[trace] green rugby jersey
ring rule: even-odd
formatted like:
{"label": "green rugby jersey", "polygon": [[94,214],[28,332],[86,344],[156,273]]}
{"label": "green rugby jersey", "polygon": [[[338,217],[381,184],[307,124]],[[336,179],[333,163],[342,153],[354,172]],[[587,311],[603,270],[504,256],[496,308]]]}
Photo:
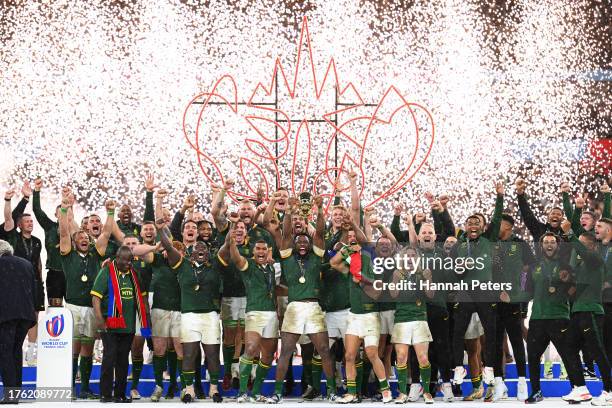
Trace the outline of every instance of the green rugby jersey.
{"label": "green rugby jersey", "polygon": [[100,269],[102,256],[98,252],[96,248],[92,246],[85,255],[73,249],[67,253],[61,255],[61,262],[66,281],[66,293],[65,298],[66,302],[74,305],[92,307],[92,301],[90,291]]}
{"label": "green rugby jersey", "polygon": [[151,308],[161,309],[169,311],[181,311],[181,295],[180,286],[176,275],[172,269],[168,264],[167,259],[160,253],[155,253],[152,265],[152,279],[150,291],[153,291],[153,300]]}
{"label": "green rugby jersey", "polygon": [[320,248],[313,246],[313,250],[304,257],[300,257],[294,253],[292,248],[280,252],[282,276],[288,288],[288,302],[310,299],[319,299],[321,286],[321,274],[322,262],[324,251]]}
{"label": "green rugby jersey", "polygon": [[275,288],[276,284],[275,277],[275,271],[271,265],[259,265],[252,259],[247,259],[244,269],[240,272],[246,289],[246,295],[247,299],[246,312],[255,311],[276,311],[275,298]]}
{"label": "green rugby jersey", "polygon": [[[359,282],[355,282],[350,272],[347,274],[349,281],[349,290],[350,312],[356,314],[363,314],[367,313],[378,312],[378,303],[367,295]],[[361,252],[361,259],[362,265],[361,270],[362,278],[370,282],[372,282],[378,278],[373,271],[371,256],[367,251],[363,250]]]}
{"label": "green rugby jersey", "polygon": [[172,267],[177,276],[180,287],[181,307],[181,313],[207,313],[215,311],[218,312],[220,308],[220,300],[219,296],[221,287],[221,277],[217,262],[214,258],[212,262],[200,265],[182,256],[181,261]]}

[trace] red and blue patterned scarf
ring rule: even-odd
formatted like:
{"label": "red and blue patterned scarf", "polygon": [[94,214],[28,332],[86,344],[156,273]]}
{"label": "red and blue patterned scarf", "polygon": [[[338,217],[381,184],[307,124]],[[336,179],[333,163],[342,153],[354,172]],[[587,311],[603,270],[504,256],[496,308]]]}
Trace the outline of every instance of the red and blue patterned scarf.
{"label": "red and blue patterned scarf", "polygon": [[[106,324],[108,328],[117,329],[126,328],[126,323],[123,314],[123,309],[118,278],[118,270],[115,265],[115,261],[108,263],[109,271],[109,280],[108,285],[109,291],[109,295]],[[136,292],[137,313],[140,320],[140,328],[141,336],[148,338],[151,336],[151,330],[147,319],[145,303],[144,303],[138,279],[134,269],[130,268],[129,274]]]}

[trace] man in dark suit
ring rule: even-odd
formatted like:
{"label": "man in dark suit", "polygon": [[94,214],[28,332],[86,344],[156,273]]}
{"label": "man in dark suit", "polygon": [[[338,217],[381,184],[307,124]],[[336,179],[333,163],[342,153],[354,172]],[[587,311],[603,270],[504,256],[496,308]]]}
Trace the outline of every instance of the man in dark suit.
{"label": "man in dark suit", "polygon": [[4,398],[0,403],[17,403],[15,389],[21,388],[22,382],[22,346],[28,330],[36,324],[35,309],[36,283],[34,270],[31,263],[13,255],[13,249],[8,242],[0,240],[0,287],[0,371],[4,387]]}

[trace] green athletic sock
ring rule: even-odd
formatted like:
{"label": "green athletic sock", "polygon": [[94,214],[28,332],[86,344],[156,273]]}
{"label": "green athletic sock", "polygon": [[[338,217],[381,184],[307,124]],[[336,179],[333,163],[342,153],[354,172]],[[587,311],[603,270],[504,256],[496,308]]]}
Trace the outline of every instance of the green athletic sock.
{"label": "green athletic sock", "polygon": [[275,381],[274,394],[278,394],[282,395],[283,393],[283,384],[284,380],[277,380]]}
{"label": "green athletic sock", "polygon": [[365,359],[363,363],[363,369],[361,387],[361,391],[363,394],[367,394],[368,387],[370,374],[372,367],[371,362],[367,359]]}
{"label": "green athletic sock", "polygon": [[389,384],[387,378],[382,378],[384,379],[378,379],[379,383],[379,391],[383,392],[389,389]]}
{"label": "green athletic sock", "polygon": [[303,360],[302,363],[303,368],[302,373],[301,381],[303,389],[307,389],[305,387],[311,383],[312,379],[312,365],[313,361],[311,360]]}
{"label": "green athletic sock", "polygon": [[431,366],[429,363],[425,366],[423,366],[419,365],[419,368],[421,380],[421,384],[425,393],[429,393],[430,391]]}
{"label": "green athletic sock", "polygon": [[253,383],[253,387],[252,392],[253,395],[261,395],[261,387],[264,381],[271,366],[263,363],[260,360],[257,366],[255,379]]}
{"label": "green athletic sock", "polygon": [[481,374],[478,374],[478,375],[474,377],[471,379],[472,385],[474,391],[480,388],[482,380],[482,378]]}
{"label": "green athletic sock", "polygon": [[[311,368],[312,373],[311,378],[312,386],[316,389],[314,390],[320,391],[320,387],[322,374],[322,361],[320,355],[313,356]],[[335,388],[334,386],[333,392],[335,392]]]}
{"label": "green athletic sock", "polygon": [[166,356],[165,354],[161,356],[155,355],[153,357],[153,364],[154,372],[155,384],[163,388],[163,372],[166,366]]}
{"label": "green athletic sock", "polygon": [[[332,375],[331,378],[326,378],[326,382],[327,394],[328,396],[336,392],[336,381],[335,376]],[[320,389],[320,384],[319,387]]]}
{"label": "green athletic sock", "polygon": [[[181,389],[184,388],[183,378],[182,371],[183,358],[178,358],[177,356],[177,366],[178,376],[180,380],[181,385]],[[197,370],[196,372],[196,378],[197,376]],[[196,365],[197,367],[197,362]]]}
{"label": "green athletic sock", "polygon": [[191,385],[193,385],[195,371],[183,371],[181,380],[185,385],[185,387],[187,387]]}
{"label": "green athletic sock", "polygon": [[73,388],[76,380],[76,375],[78,371],[79,367],[79,356],[77,355],[75,356],[73,356],[73,360],[72,381]]}
{"label": "green athletic sock", "polygon": [[131,389],[137,389],[138,387],[140,377],[143,367],[143,360],[141,359],[133,359],[132,362],[132,378]]}
{"label": "green athletic sock", "polygon": [[348,393],[353,395],[357,395],[357,392],[358,386],[355,380],[348,380],[347,378],[347,391]]}
{"label": "green athletic sock", "polygon": [[80,356],[80,362],[79,366],[81,385],[81,392],[86,391],[90,391],[89,384],[90,377],[92,369],[93,362],[92,360],[92,356]]}
{"label": "green athletic sock", "polygon": [[223,345],[222,350],[224,366],[224,375],[231,375],[231,362],[233,361],[233,357],[235,352],[235,346],[233,345],[229,346]]}
{"label": "green athletic sock", "polygon": [[239,377],[240,385],[239,390],[240,394],[247,392],[247,388],[248,382],[252,368],[253,364],[253,360],[243,357],[241,357],[239,361],[239,367],[240,379]]}
{"label": "green athletic sock", "polygon": [[170,385],[176,385],[177,371],[177,356],[176,352],[173,348],[172,350],[167,350],[167,355],[166,353],[168,368],[168,372],[170,377],[169,381]]}
{"label": "green athletic sock", "polygon": [[397,364],[399,365],[396,365],[396,373],[399,391],[403,394],[407,394],[407,366],[406,364],[402,365]]}
{"label": "green athletic sock", "polygon": [[355,382],[357,390],[358,389],[360,393],[362,388],[363,371],[364,367],[363,366],[363,362],[364,361],[360,360],[355,363],[356,370],[356,377],[357,378],[352,381]]}

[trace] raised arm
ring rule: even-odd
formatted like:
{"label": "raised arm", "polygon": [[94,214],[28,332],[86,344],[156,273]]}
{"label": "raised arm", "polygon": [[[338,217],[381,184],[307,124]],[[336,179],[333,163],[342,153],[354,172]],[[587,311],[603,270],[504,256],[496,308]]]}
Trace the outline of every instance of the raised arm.
{"label": "raised arm", "polygon": [[213,218],[216,227],[219,232],[224,231],[227,227],[227,220],[224,213],[225,205],[225,195],[227,190],[231,190],[234,185],[234,181],[230,179],[227,179],[224,184],[223,188],[221,188],[218,192],[214,194],[213,199],[211,205],[211,214]]}
{"label": "raised arm", "polygon": [[357,173],[354,171],[350,171],[349,176],[350,184],[351,206],[351,215],[354,220],[358,220],[357,222],[361,227],[361,220],[360,222],[361,216],[360,211],[361,209],[360,204],[359,193],[357,187]]}
{"label": "raised arm", "polygon": [[145,181],[146,196],[145,199],[145,209],[143,217],[143,222],[150,221],[155,222],[155,214],[153,198],[153,194],[155,189],[159,188],[159,185],[156,185],[153,174],[151,172],[146,176]]}
{"label": "raised arm", "polygon": [[455,236],[455,226],[448,210],[447,205],[449,201],[449,196],[445,194],[439,197],[438,200],[442,206],[443,210],[440,215],[441,225],[442,223],[442,229],[440,234],[437,234],[442,242],[446,240],[447,237],[451,236]]}
{"label": "raised arm", "polygon": [[400,226],[401,216],[403,208],[400,203],[396,203],[394,207],[394,216],[391,225],[390,230],[395,237],[398,242],[408,242],[409,238],[407,231],[401,231]]}
{"label": "raised arm", "polygon": [[345,258],[349,256],[347,249],[344,247],[339,251],[337,251],[335,255],[330,259],[330,266],[335,270],[341,273],[345,274],[349,273],[349,266],[344,261]]}
{"label": "raised arm", "polygon": [[585,205],[585,200],[580,196],[575,199],[575,209],[572,214],[572,218],[568,218],[571,220],[571,225],[574,235],[578,236],[585,231],[580,222],[581,214],[582,216],[582,211]]}
{"label": "raised arm", "polygon": [[321,249],[325,250],[325,242],[324,238],[325,230],[325,217],[323,209],[323,198],[320,196],[314,196],[312,200],[313,202],[313,207],[317,208],[316,228],[315,233],[313,239],[313,245]]}
{"label": "raised arm", "polygon": [[503,211],[503,201],[505,189],[502,181],[495,182],[496,199],[494,212],[489,226],[486,232],[486,237],[491,241],[497,241],[499,238],[499,232],[501,225],[501,219]]}
{"label": "raised arm", "polygon": [[168,192],[164,189],[159,189],[157,192],[156,198],[155,209],[155,218],[156,220],[163,219],[163,202],[164,198],[168,195]]}
{"label": "raised arm", "polygon": [[297,207],[298,203],[297,198],[292,196],[288,198],[288,202],[283,219],[282,230],[282,237],[281,242],[279,246],[279,251],[283,251],[292,248],[293,238],[293,233],[292,216]]}
{"label": "raised arm", "polygon": [[528,229],[534,238],[540,237],[540,232],[545,225],[537,219],[530,207],[527,201],[525,193],[526,183],[522,178],[517,179],[515,184],[519,208],[520,213],[525,225]]}
{"label": "raised arm", "polygon": [[95,244],[97,252],[101,255],[105,255],[109,240],[114,228],[117,226],[116,222],[114,218],[116,203],[112,200],[108,200],[105,202],[105,206],[107,213],[107,217],[101,233],[97,239]]}
{"label": "raised arm", "polygon": [[573,208],[570,199],[570,194],[571,188],[568,182],[563,182],[560,187],[560,189],[562,196],[563,208],[565,215],[568,220],[572,219],[573,212]]}
{"label": "raised arm", "polygon": [[163,218],[158,218],[156,221],[156,226],[158,230],[160,237],[162,247],[166,250],[168,263],[170,267],[174,267],[180,263],[181,259],[181,255],[179,252],[172,244],[170,231],[168,227],[164,225],[164,221]]}
{"label": "raised arm", "polygon": [[154,259],[154,253],[159,249],[160,245],[154,245],[140,244],[135,246],[132,251],[133,255],[142,259],[147,263],[152,263]]}
{"label": "raised arm", "polygon": [[368,242],[373,242],[373,228],[377,228],[372,225],[377,219],[375,215],[373,215],[374,209],[371,207],[366,207],[364,210],[364,218],[363,216],[364,226],[363,231],[366,238]]}
{"label": "raised arm", "polygon": [[8,232],[13,230],[15,225],[14,221],[12,217],[11,208],[11,200],[15,193],[15,191],[11,189],[5,193],[4,202],[4,231]]}
{"label": "raised arm", "polygon": [[382,221],[378,218],[373,218],[370,223],[372,227],[378,229],[382,236],[386,238],[390,241],[393,246],[397,245],[398,243],[395,237],[387,227],[382,224]]}
{"label": "raised arm", "polygon": [[408,233],[409,239],[408,241],[411,247],[416,248],[418,244],[418,238],[417,234],[413,220],[413,218],[411,214],[406,214],[404,220],[408,227]]}
{"label": "raised arm", "polygon": [[235,241],[232,235],[228,233],[229,241],[229,249],[230,259],[233,264],[241,271],[245,271],[247,264],[247,259],[240,254]]}
{"label": "raised arm", "polygon": [[228,264],[231,256],[230,251],[232,237],[235,224],[240,220],[238,214],[233,213],[229,215],[229,220],[228,228],[226,232],[225,239],[223,246],[219,249],[218,253],[218,257],[220,258],[223,263]]}
{"label": "raised arm", "polygon": [[40,195],[40,191],[43,185],[42,179],[38,178],[34,181],[33,202],[33,212],[35,217],[37,221],[45,231],[49,230],[53,227],[55,223],[50,219],[42,209],[41,204]]}
{"label": "raised arm", "polygon": [[63,196],[59,216],[59,224],[60,246],[60,254],[68,254],[72,249],[70,229],[70,224],[68,218],[68,211],[70,207],[70,198],[67,196]]}

